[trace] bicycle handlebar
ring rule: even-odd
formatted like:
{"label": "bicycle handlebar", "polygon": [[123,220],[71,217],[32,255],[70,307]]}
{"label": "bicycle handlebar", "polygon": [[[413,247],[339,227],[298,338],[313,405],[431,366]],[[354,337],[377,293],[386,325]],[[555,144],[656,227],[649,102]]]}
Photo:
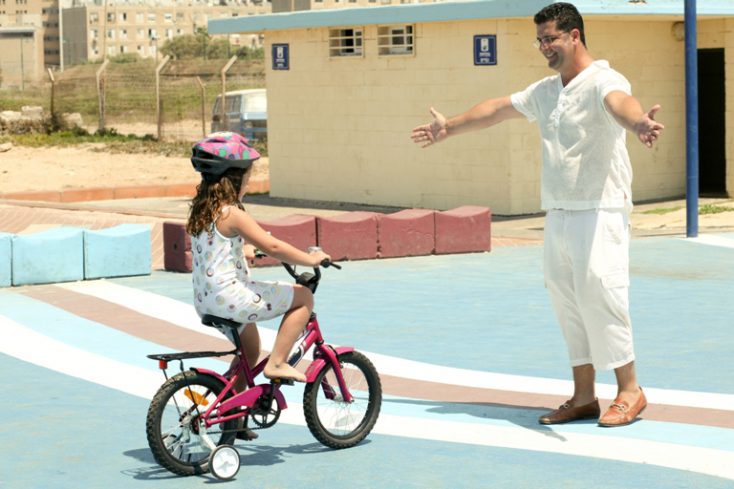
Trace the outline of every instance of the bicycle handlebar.
{"label": "bicycle handlebar", "polygon": [[[320,263],[320,266],[313,267],[314,273],[313,277],[317,283],[320,279],[321,275],[320,269],[321,267],[326,268],[333,267],[337,269],[341,270],[342,267],[336,263],[326,259]],[[302,274],[298,274],[295,270],[295,267],[285,262],[281,262],[284,267],[292,277],[298,281]]]}
{"label": "bicycle handlebar", "polygon": [[[298,284],[306,286],[314,293],[321,277],[320,267],[326,268],[333,267],[341,271],[341,266],[331,260],[325,259],[317,267],[313,267],[314,273],[312,274],[308,273],[298,274],[294,268],[296,267],[285,262],[281,262],[281,263],[291,277],[295,279]],[[255,250],[255,258],[263,258],[267,256],[266,254],[259,250]]]}

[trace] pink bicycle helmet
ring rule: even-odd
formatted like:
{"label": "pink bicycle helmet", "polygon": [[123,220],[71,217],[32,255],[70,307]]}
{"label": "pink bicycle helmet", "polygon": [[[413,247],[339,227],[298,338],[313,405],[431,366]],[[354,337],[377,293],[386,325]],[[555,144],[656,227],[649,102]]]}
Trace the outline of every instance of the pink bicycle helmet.
{"label": "pink bicycle helmet", "polygon": [[208,182],[216,181],[226,171],[231,168],[237,168],[248,169],[260,156],[259,152],[249,145],[247,139],[239,134],[231,132],[215,132],[195,144],[192,149],[191,162],[196,171],[201,173]]}

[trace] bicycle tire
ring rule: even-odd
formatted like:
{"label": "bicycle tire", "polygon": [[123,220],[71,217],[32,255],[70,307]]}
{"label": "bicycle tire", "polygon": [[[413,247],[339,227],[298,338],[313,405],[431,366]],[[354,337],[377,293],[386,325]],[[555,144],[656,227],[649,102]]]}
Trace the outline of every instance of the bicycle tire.
{"label": "bicycle tire", "polygon": [[[156,461],[160,465],[173,473],[186,476],[206,473],[209,469],[211,451],[198,434],[198,416],[206,410],[195,406],[204,405],[214,401],[224,387],[221,381],[211,376],[194,371],[186,371],[173,376],[164,383],[152,399],[146,418],[146,432],[149,446]],[[206,431],[217,446],[224,444],[233,445],[239,420],[235,419],[211,427]]]}
{"label": "bicycle tire", "polygon": [[[338,358],[348,388],[355,400],[351,403],[346,403],[340,400],[341,396],[332,365],[326,364],[314,381],[305,386],[303,402],[305,420],[312,435],[325,446],[335,449],[349,448],[361,442],[372,430],[378,418],[381,406],[382,392],[379,374],[369,359],[359,352],[354,351],[340,354]],[[322,386],[324,380],[332,387],[337,397],[333,399],[328,399]]]}

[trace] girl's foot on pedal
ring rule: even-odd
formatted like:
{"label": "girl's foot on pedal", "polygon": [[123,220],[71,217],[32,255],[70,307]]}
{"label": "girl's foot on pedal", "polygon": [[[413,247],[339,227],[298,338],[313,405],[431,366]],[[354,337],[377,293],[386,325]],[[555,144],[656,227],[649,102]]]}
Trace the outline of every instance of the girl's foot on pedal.
{"label": "girl's foot on pedal", "polygon": [[279,365],[273,365],[267,364],[264,369],[263,373],[266,378],[271,379],[288,379],[300,382],[306,382],[306,376],[288,364],[284,363]]}

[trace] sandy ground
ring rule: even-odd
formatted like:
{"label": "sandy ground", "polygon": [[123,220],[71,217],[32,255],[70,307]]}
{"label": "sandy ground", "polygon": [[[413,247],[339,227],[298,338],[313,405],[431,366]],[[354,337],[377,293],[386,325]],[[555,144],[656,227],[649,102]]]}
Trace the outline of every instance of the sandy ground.
{"label": "sandy ground", "polygon": [[[27,191],[58,190],[75,188],[91,188],[184,183],[196,183],[200,179],[187,158],[152,155],[116,154],[94,151],[94,145],[57,148],[32,148],[14,145],[9,151],[0,152],[0,194]],[[268,174],[267,158],[263,158],[255,164],[254,177]]]}
{"label": "sandy ground", "polygon": [[[0,152],[0,194],[29,191],[131,186],[144,185],[190,183],[198,183],[198,175],[194,172],[188,159],[151,155],[112,154],[93,150],[93,145],[61,148],[34,148],[14,146],[8,151]],[[676,200],[651,204],[637,205],[632,218],[632,226],[638,233],[653,234],[686,231],[685,200]],[[700,199],[701,205],[709,203],[733,210],[715,214],[703,214],[698,217],[700,229],[734,231],[734,199]],[[256,163],[254,178],[268,178],[268,158],[263,158]],[[531,218],[526,220],[525,227],[536,230],[542,226],[542,218]],[[677,209],[670,212],[660,213],[649,213],[661,209]]]}

